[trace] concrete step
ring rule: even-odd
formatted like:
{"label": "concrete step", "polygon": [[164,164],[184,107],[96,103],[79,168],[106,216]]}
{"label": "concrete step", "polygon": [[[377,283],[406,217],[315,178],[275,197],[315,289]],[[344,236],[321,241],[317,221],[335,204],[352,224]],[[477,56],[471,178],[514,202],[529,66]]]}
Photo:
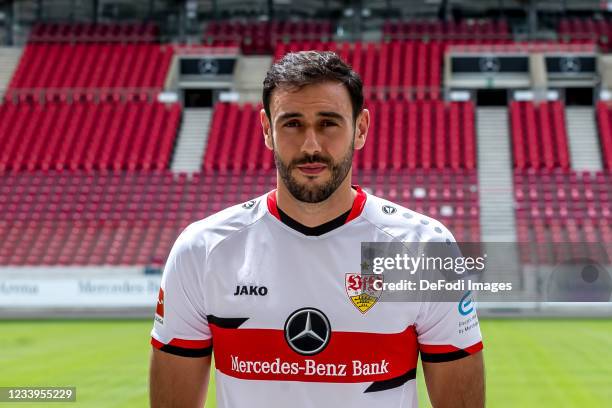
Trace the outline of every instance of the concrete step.
{"label": "concrete step", "polygon": [[571,164],[573,169],[580,171],[586,170],[593,171],[602,170],[601,151],[595,117],[595,113],[593,107],[566,107],[566,123]]}
{"label": "concrete step", "polygon": [[171,169],[178,172],[183,171],[198,171],[201,167],[207,140],[212,113],[212,109],[186,108],[183,113],[183,120],[171,166]]}
{"label": "concrete step", "polygon": [[6,90],[9,85],[13,75],[19,63],[20,58],[23,50],[17,47],[0,47],[0,90]]}
{"label": "concrete step", "polygon": [[477,127],[478,164],[479,170],[478,174],[480,198],[480,217],[482,237],[482,241],[514,241],[516,237],[513,190],[512,185],[512,163],[507,108],[478,108],[476,117]]}

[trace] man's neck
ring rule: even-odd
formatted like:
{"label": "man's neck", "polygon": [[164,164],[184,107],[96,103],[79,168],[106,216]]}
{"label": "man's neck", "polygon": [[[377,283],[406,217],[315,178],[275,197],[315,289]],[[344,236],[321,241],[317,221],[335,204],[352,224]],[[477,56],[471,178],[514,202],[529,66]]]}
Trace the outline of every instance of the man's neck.
{"label": "man's neck", "polygon": [[351,209],[357,193],[351,186],[351,176],[350,173],[336,191],[327,199],[318,203],[307,203],[294,199],[278,176],[276,196],[277,206],[286,214],[301,224],[310,227],[316,227],[334,219]]}

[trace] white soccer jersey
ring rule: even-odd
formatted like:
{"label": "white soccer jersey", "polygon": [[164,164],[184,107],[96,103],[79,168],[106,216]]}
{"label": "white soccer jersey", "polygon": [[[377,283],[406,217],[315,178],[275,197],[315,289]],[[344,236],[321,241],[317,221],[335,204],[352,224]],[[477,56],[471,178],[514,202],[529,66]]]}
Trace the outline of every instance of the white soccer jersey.
{"label": "white soccer jersey", "polygon": [[459,313],[457,302],[377,302],[361,310],[347,293],[347,274],[361,271],[361,242],[368,242],[455,242],[451,233],[438,221],[369,194],[357,187],[357,196],[345,224],[318,236],[305,235],[280,221],[275,191],[243,204],[234,206],[188,226],[180,235],[171,251],[164,271],[151,341],[155,348],[185,356],[202,356],[214,353],[218,407],[272,408],[277,407],[417,407],[417,394],[415,380],[418,355],[425,361],[451,361],[479,351],[483,347],[475,310]]}

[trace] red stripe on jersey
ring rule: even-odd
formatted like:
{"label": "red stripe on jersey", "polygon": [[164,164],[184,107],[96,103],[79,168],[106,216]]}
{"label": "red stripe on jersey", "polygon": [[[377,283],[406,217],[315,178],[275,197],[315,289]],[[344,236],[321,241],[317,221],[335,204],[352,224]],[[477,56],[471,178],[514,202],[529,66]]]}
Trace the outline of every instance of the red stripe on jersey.
{"label": "red stripe on jersey", "polygon": [[151,343],[156,349],[160,349],[165,345],[156,339],[152,338],[151,339]]}
{"label": "red stripe on jersey", "polygon": [[280,220],[280,213],[279,215],[276,199],[276,190],[272,190],[274,191],[269,192],[267,196],[267,203],[268,209],[273,216],[279,220]]}
{"label": "red stripe on jersey", "polygon": [[[350,212],[345,222],[345,224],[358,217],[362,212],[365,205],[367,199],[367,195],[363,191],[359,185],[353,185],[352,187],[358,192],[355,198]],[[280,220],[280,216],[277,205],[276,190],[270,191],[267,196],[267,203],[268,209],[273,216]]]}
{"label": "red stripe on jersey", "polygon": [[161,317],[163,318],[164,316],[164,293],[163,288],[160,288],[158,297],[158,301],[156,307],[156,314]]}
{"label": "red stripe on jersey", "polygon": [[347,223],[359,216],[362,212],[366,202],[367,196],[363,191],[359,185],[353,185],[357,192],[357,194],[354,200],[352,208],[345,222]]}
{"label": "red stripe on jersey", "polygon": [[[186,349],[201,349],[210,347],[212,344],[212,339],[202,340],[190,340],[173,338],[167,345],[178,347]],[[151,338],[151,344],[156,348],[161,349],[165,344],[161,342],[154,338]]]}
{"label": "red stripe on jersey", "polygon": [[464,350],[470,354],[473,354],[483,349],[483,344],[482,342],[478,342],[478,343],[464,349]]}
{"label": "red stripe on jersey", "polygon": [[435,345],[419,344],[419,348],[422,352],[430,354],[442,354],[455,352],[460,351],[464,351],[470,354],[473,354],[483,349],[483,345],[481,341],[477,343],[464,349],[459,348],[451,345]]}
{"label": "red stripe on jersey", "polygon": [[285,339],[284,331],[276,329],[225,329],[214,325],[210,325],[214,341],[214,355],[216,368],[228,376],[242,379],[288,381],[349,383],[381,381],[398,377],[417,367],[418,351],[417,336],[413,325],[402,332],[392,333],[333,332],[326,348],[318,354],[311,356],[300,355],[291,349]]}

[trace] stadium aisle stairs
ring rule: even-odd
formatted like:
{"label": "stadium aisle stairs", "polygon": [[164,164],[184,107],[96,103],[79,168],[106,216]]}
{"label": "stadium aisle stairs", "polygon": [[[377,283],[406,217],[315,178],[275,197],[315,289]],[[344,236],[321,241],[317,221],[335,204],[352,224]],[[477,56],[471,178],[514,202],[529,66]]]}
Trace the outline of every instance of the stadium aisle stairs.
{"label": "stadium aisle stairs", "polygon": [[191,172],[200,171],[208,136],[212,113],[212,109],[208,108],[184,108],[183,120],[178,139],[171,166],[172,171],[177,172]]}
{"label": "stadium aisle stairs", "polygon": [[4,92],[8,87],[13,74],[19,63],[20,58],[22,53],[22,48],[14,47],[0,47],[0,97],[3,96]]}
{"label": "stadium aisle stairs", "polygon": [[511,151],[507,108],[477,108],[477,128],[478,172],[480,191],[480,199],[482,235],[482,240],[488,242],[512,242],[516,240]]}
{"label": "stadium aisle stairs", "polygon": [[590,107],[566,107],[566,119],[570,156],[573,170],[581,171],[585,170],[592,171],[597,171],[602,170],[601,148],[599,143],[599,139],[596,127],[596,123],[594,109]]}
{"label": "stadium aisle stairs", "polygon": [[[517,237],[516,228],[514,197],[513,172],[511,141],[508,122],[508,110],[504,107],[477,108],[476,114],[478,165],[478,180],[480,188],[480,211],[481,239],[485,244],[485,253],[498,253],[501,249],[506,255],[511,249],[507,245],[499,246],[496,242],[506,243],[515,242]],[[498,281],[512,282],[514,288],[529,290],[530,284],[521,273],[519,252],[515,247],[513,256],[504,257],[507,261],[502,265],[497,262],[495,267],[488,271],[486,281]],[[496,306],[488,306],[493,310]],[[493,296],[489,301],[495,301]],[[481,302],[488,299],[481,298]]]}

